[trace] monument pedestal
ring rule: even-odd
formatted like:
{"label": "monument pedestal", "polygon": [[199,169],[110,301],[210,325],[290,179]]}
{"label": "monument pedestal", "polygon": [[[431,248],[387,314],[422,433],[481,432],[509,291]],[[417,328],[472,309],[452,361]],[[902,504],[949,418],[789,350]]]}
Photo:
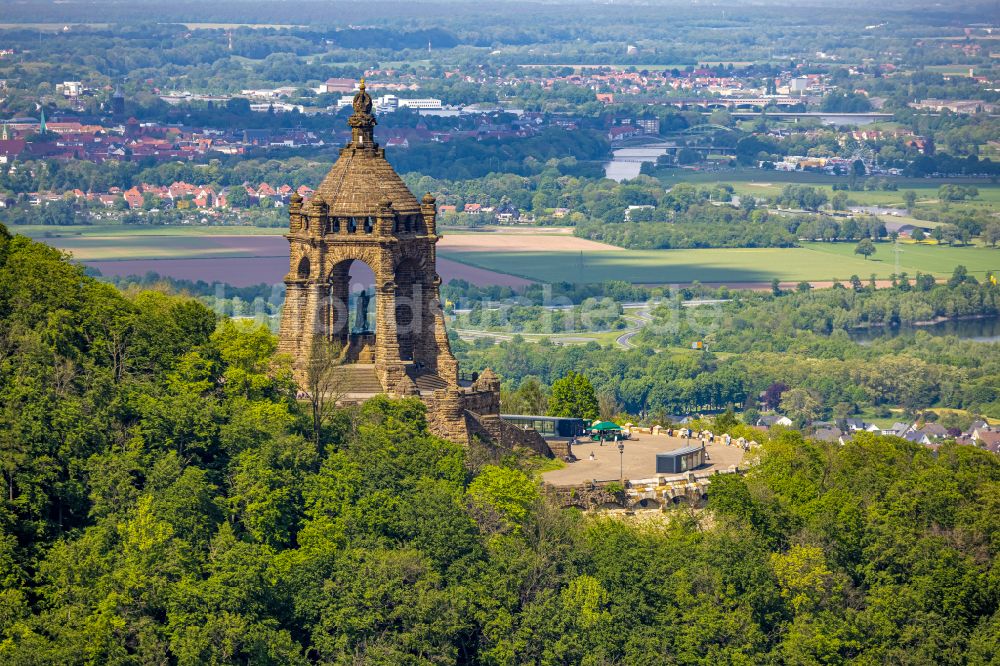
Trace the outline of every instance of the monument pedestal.
{"label": "monument pedestal", "polygon": [[366,364],[371,364],[375,362],[376,336],[374,332],[357,332],[349,335],[347,348],[345,358],[346,362]]}

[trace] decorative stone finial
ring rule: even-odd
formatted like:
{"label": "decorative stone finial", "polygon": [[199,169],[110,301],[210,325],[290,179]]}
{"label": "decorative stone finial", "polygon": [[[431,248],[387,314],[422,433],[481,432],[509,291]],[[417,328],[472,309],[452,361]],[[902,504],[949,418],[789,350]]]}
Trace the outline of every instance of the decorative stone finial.
{"label": "decorative stone finial", "polygon": [[303,201],[303,197],[296,191],[290,196],[290,201],[292,205],[301,205]]}
{"label": "decorative stone finial", "polygon": [[380,199],[378,203],[379,207],[383,209],[392,209],[392,202],[388,196],[383,195]]}
{"label": "decorative stone finial", "polygon": [[359,90],[355,95],[353,101],[353,108],[356,114],[370,114],[373,106],[372,100],[371,96],[367,93],[364,78],[361,78],[359,86]]}
{"label": "decorative stone finial", "polygon": [[422,198],[422,203],[426,205],[431,205],[435,204],[436,200],[434,196],[428,191]]}
{"label": "decorative stone finial", "polygon": [[473,384],[473,389],[483,391],[499,390],[500,380],[490,368],[485,368]]}
{"label": "decorative stone finial", "polygon": [[360,81],[358,92],[354,96],[352,105],[354,112],[348,119],[348,123],[352,130],[352,142],[355,147],[376,148],[373,136],[374,127],[377,123],[375,116],[371,113],[373,108],[372,98],[366,89],[363,77]]}
{"label": "decorative stone finial", "polygon": [[419,390],[412,378],[405,374],[396,384],[393,391],[397,395],[402,397],[409,396],[414,396],[419,395]]}

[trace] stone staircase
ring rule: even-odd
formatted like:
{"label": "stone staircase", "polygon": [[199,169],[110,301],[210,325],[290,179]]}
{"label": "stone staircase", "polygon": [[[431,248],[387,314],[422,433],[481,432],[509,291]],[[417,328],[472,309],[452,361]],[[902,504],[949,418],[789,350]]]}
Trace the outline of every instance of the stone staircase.
{"label": "stone staircase", "polygon": [[431,374],[424,374],[414,378],[414,382],[421,393],[433,393],[435,390],[447,388],[447,382],[437,375]]}
{"label": "stone staircase", "polygon": [[337,369],[338,374],[342,374],[344,378],[339,382],[340,390],[348,396],[369,395],[379,394],[384,392],[377,375],[374,364],[358,364],[350,363],[342,366]]}

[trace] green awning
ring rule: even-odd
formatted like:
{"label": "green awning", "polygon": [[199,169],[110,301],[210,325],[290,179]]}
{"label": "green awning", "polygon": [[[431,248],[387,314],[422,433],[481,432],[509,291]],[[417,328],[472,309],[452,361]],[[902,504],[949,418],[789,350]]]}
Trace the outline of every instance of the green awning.
{"label": "green awning", "polygon": [[593,431],[621,431],[621,427],[613,422],[599,422],[594,424],[589,428]]}

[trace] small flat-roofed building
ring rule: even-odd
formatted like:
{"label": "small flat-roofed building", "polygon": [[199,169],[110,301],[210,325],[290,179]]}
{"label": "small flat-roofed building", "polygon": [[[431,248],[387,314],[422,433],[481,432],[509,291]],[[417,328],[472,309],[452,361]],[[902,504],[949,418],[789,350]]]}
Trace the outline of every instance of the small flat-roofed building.
{"label": "small flat-roofed building", "polygon": [[516,415],[502,414],[500,418],[523,429],[532,429],[539,433],[543,438],[571,438],[584,436],[586,432],[585,420],[577,418],[555,417],[532,415]]}
{"label": "small flat-roofed building", "polygon": [[683,447],[669,452],[656,454],[656,474],[680,474],[698,468],[705,464],[705,447],[701,445]]}

